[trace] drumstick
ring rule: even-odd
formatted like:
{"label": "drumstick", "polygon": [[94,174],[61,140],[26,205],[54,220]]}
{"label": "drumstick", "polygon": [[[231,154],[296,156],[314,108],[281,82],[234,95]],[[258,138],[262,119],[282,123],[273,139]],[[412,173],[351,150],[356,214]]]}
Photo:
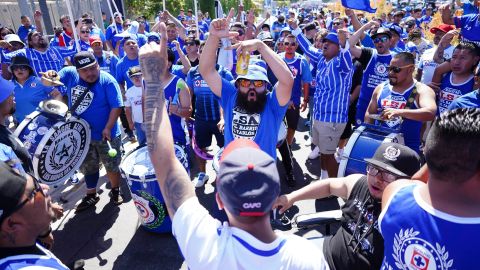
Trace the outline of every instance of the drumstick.
{"label": "drumstick", "polygon": [[108,155],[112,158],[116,157],[117,153],[117,150],[111,147],[110,141],[108,140],[106,140],[109,150],[108,151]]}

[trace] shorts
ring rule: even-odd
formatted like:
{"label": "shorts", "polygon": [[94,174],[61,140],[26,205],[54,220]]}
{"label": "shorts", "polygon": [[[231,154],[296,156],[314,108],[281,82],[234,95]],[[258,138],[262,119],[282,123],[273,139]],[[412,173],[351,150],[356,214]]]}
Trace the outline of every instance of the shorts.
{"label": "shorts", "polygon": [[337,123],[323,122],[314,120],[312,126],[312,143],[319,147],[320,153],[328,155],[329,154],[334,154],[336,151],[340,137],[344,130],[347,123]]}
{"label": "shorts", "polygon": [[194,124],[195,134],[195,139],[198,147],[202,149],[210,146],[212,142],[212,136],[215,136],[217,144],[220,148],[224,146],[224,136],[219,130],[217,125],[219,121],[209,121],[195,120],[195,126]]}
{"label": "shorts", "polygon": [[88,152],[84,161],[80,167],[80,171],[85,175],[90,175],[98,172],[100,168],[100,162],[104,165],[107,172],[120,172],[119,168],[121,161],[122,152],[121,135],[112,139],[110,143],[113,149],[117,150],[117,154],[115,157],[111,157],[107,154],[109,149],[106,141],[96,141],[92,140],[90,143]]}
{"label": "shorts", "polygon": [[287,124],[287,128],[292,129],[296,130],[298,123],[300,115],[300,110],[299,106],[295,106],[295,109],[287,109],[285,116]]}

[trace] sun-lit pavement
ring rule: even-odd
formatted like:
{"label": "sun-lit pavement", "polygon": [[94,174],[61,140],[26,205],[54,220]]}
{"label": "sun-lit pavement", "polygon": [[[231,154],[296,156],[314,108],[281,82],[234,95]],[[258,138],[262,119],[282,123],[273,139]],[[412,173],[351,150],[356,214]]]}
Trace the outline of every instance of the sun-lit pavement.
{"label": "sun-lit pavement", "polygon": [[[119,206],[115,206],[109,202],[108,187],[105,183],[104,170],[99,184],[100,200],[95,207],[80,213],[75,213],[74,207],[81,199],[85,193],[85,186],[81,185],[79,189],[65,196],[65,192],[70,186],[60,187],[53,191],[52,198],[57,199],[62,195],[69,201],[64,203],[65,213],[64,217],[53,225],[54,230],[55,244],[53,252],[66,264],[70,264],[79,259],[85,260],[85,269],[187,269],[175,240],[171,234],[156,234],[148,232],[141,227],[138,216],[127,186],[124,181],[122,188],[125,195],[125,203]],[[308,161],[307,157],[310,151],[308,131],[302,118],[299,124],[300,131],[296,133],[293,149],[295,168],[295,174],[297,181],[297,188],[305,185],[317,178],[320,172],[318,159]],[[337,199],[313,200],[297,203],[288,214],[291,218],[295,215],[335,209],[339,207]],[[207,164],[207,173],[210,179],[204,188],[199,188],[195,191],[201,202],[207,209],[215,211],[216,207],[214,196],[214,183],[215,175],[210,160]],[[320,232],[316,230],[298,230],[294,228],[284,233],[294,233],[308,237],[319,236]],[[294,191],[282,183],[282,193]],[[283,166],[279,160],[277,164],[282,176],[283,174]],[[126,150],[132,149],[134,145],[127,143]]]}

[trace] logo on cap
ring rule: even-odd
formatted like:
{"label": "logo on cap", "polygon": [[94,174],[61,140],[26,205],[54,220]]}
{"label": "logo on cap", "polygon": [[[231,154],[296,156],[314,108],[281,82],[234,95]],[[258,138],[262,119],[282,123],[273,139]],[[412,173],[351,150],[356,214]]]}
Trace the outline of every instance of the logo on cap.
{"label": "logo on cap", "polygon": [[83,58],[85,59],[81,59],[77,62],[82,65],[85,64],[90,63],[90,58]]}
{"label": "logo on cap", "polygon": [[400,149],[396,148],[393,146],[388,146],[383,154],[383,156],[387,159],[392,161],[396,161],[399,156],[401,152]]}

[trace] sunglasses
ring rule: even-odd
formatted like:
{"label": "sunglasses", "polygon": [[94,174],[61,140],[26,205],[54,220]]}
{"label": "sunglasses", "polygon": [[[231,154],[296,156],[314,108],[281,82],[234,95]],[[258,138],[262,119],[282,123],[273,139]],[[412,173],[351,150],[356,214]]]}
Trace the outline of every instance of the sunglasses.
{"label": "sunglasses", "polygon": [[186,46],[195,46],[196,44],[192,42],[188,43],[186,43]]}
{"label": "sunglasses", "polygon": [[333,22],[333,25],[340,25],[342,23],[338,22]]}
{"label": "sunglasses", "polygon": [[34,188],[30,194],[28,195],[26,199],[19,204],[12,210],[10,215],[19,210],[24,206],[30,201],[34,198],[34,202],[35,201],[40,199],[40,196],[43,196],[44,198],[48,195],[44,192],[44,190],[40,185],[37,179],[32,176],[34,184]]}
{"label": "sunglasses", "polygon": [[409,28],[413,28],[415,24],[407,24],[408,29]]}
{"label": "sunglasses", "polygon": [[405,66],[399,67],[393,66],[389,66],[388,69],[389,72],[400,73],[402,69],[407,68],[415,65],[411,64],[410,64]]}
{"label": "sunglasses", "polygon": [[379,174],[381,174],[382,181],[387,183],[391,183],[401,177],[389,172],[379,169],[369,164],[367,166],[367,173],[372,176],[376,176]]}
{"label": "sunglasses", "polygon": [[123,25],[123,27],[130,27],[132,25],[130,24],[127,24]]}
{"label": "sunglasses", "polygon": [[378,37],[373,39],[373,42],[376,43],[382,42],[383,43],[387,42],[389,39],[387,36],[382,36],[384,37]]}
{"label": "sunglasses", "polygon": [[79,31],[83,34],[87,34],[88,33],[89,35],[90,31]]}
{"label": "sunglasses", "polygon": [[247,88],[251,86],[252,83],[255,88],[261,88],[265,86],[265,82],[260,80],[253,80],[243,79],[239,79],[239,84],[242,88],[243,87]]}
{"label": "sunglasses", "polygon": [[238,31],[239,36],[242,36],[246,33],[242,30],[236,30],[237,33]]}
{"label": "sunglasses", "polygon": [[27,66],[16,66],[12,67],[12,69],[13,71],[18,70],[24,71],[29,69],[28,68]]}
{"label": "sunglasses", "polygon": [[298,44],[295,42],[290,42],[292,43],[288,42],[287,42],[282,43],[286,46],[295,46]]}

